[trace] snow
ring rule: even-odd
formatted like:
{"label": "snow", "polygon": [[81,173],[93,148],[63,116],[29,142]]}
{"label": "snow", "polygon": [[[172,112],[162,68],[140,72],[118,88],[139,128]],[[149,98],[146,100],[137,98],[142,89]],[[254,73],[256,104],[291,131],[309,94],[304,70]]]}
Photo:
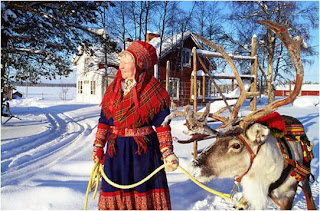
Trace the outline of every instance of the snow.
{"label": "snow", "polygon": [[[196,73],[197,76],[207,76],[207,74],[203,72],[205,71],[201,70],[198,70]],[[192,71],[191,75],[194,76],[194,72]]]}
{"label": "snow", "polygon": [[[218,52],[213,52],[206,50],[197,49],[197,51],[196,49],[197,54],[205,56],[220,57],[224,57]],[[253,60],[257,57],[249,56],[245,56],[237,55],[229,54],[228,53],[229,57],[236,59],[249,60]]]}
{"label": "snow", "polygon": [[[29,87],[29,98],[10,101],[11,110],[13,114],[19,116],[21,120],[14,118],[1,127],[1,209],[13,209],[28,210],[32,209],[49,210],[69,210],[74,209],[79,210],[83,209],[85,194],[91,169],[93,165],[91,158],[92,145],[100,112],[99,104],[88,104],[78,103],[70,96],[66,102],[59,99],[59,87]],[[167,174],[173,209],[178,210],[221,210],[232,209],[233,204],[200,188],[187,178],[184,174],[178,170]],[[316,180],[311,186],[317,207],[319,207],[319,106],[305,106],[312,104],[317,97],[310,97],[306,98],[299,98],[292,104],[287,105],[278,109],[281,114],[292,115],[304,123],[306,132],[311,142],[315,145],[314,150],[315,157],[311,164]],[[191,152],[193,148],[193,144],[181,144],[174,142],[175,153],[180,158],[180,165],[188,170],[189,164],[192,159]],[[215,179],[206,185],[212,188],[229,194],[233,185],[232,179]],[[172,135],[184,139],[189,137],[182,132],[186,129],[183,118],[178,118],[171,121]],[[306,203],[301,189],[299,187],[293,209],[297,210],[306,209]],[[93,200],[90,194],[88,209],[97,209],[98,196]],[[198,142],[198,148],[202,149],[210,144],[212,140]],[[240,112],[249,112],[249,102],[246,102]],[[267,209],[278,209],[278,207],[270,201]],[[258,109],[267,102],[266,98],[262,98],[258,105]],[[237,193],[234,199],[239,199],[242,193]],[[75,93],[75,88],[70,88],[70,92]],[[44,93],[43,97],[39,97],[39,93]],[[217,123],[211,124],[214,128]],[[236,92],[230,95],[236,96]],[[18,90],[23,91],[24,87]]]}
{"label": "snow", "polygon": [[[186,32],[177,34],[178,35],[170,36],[165,36],[162,41],[161,50],[161,58],[163,58],[169,52],[171,48],[173,48],[178,44],[180,43],[181,39],[185,40],[190,37],[192,33],[189,31]],[[159,58],[160,50],[160,44],[161,40],[160,37],[155,37],[148,43],[152,45],[156,48],[156,51]]]}
{"label": "snow", "polygon": [[88,30],[97,35],[103,36],[105,39],[106,30],[103,28],[90,28],[89,26]]}
{"label": "snow", "polygon": [[[318,84],[303,84],[301,88],[301,90],[306,91],[319,91],[320,89],[320,85]],[[276,90],[290,90],[290,86],[288,85],[278,85],[277,87],[276,85]],[[291,90],[293,90],[295,85],[296,84],[292,84],[291,86]]]}
{"label": "snow", "polygon": [[[232,77],[236,76],[232,73],[215,73],[211,74],[213,77]],[[255,76],[253,75],[243,74],[238,75],[242,78],[255,78]]]}
{"label": "snow", "polygon": [[319,95],[318,97],[316,96],[300,96],[302,97],[298,97],[295,101],[294,99],[293,105],[296,107],[306,107],[319,106]]}
{"label": "snow", "polygon": [[[222,108],[226,106],[226,105],[223,100],[219,100],[212,102],[210,105],[210,113],[214,113],[218,111]],[[240,88],[238,87],[229,93],[224,93],[222,94],[226,97],[224,98],[236,98],[240,96]],[[244,90],[247,91],[248,91],[251,85],[251,82],[247,80],[244,80],[243,82]],[[225,100],[227,101],[229,106],[235,105],[237,101],[237,99],[231,99],[229,100]],[[203,108],[199,110],[201,111],[199,112],[204,112],[205,110],[205,108]],[[241,113],[238,114],[241,115]],[[193,95],[192,96],[193,98]]]}

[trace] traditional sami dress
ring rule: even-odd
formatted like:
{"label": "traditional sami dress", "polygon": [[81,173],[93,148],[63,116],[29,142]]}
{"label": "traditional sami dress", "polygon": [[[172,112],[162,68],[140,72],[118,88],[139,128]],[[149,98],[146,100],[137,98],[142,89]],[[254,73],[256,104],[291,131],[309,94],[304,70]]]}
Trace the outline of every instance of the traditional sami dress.
{"label": "traditional sami dress", "polygon": [[[136,153],[138,149],[137,144],[133,137],[117,137],[115,141],[116,149],[116,153],[111,159],[108,153],[106,153],[104,168],[106,174],[114,183],[125,185],[133,184],[143,179],[164,163],[161,159],[162,155],[159,148],[159,142],[155,131],[146,137],[150,141],[147,141],[147,152],[140,155]],[[103,179],[102,182],[102,187],[99,200],[99,209],[110,209],[114,210],[119,209],[160,210],[166,210],[171,209],[170,202],[170,196],[165,171],[163,169],[145,183],[133,189],[127,189],[121,190],[110,185]],[[154,119],[149,121],[145,126],[152,125],[156,127],[160,126],[165,117],[169,114],[170,110],[165,108],[156,115]],[[111,118],[108,121],[102,112],[99,122],[104,124],[113,125],[113,118]]]}
{"label": "traditional sami dress", "polygon": [[[104,164],[104,170],[107,176],[114,182],[123,185],[129,185],[138,182],[146,177],[163,163],[162,158],[171,153],[172,145],[171,131],[170,126],[160,126],[164,119],[169,113],[169,95],[161,85],[158,80],[153,77],[153,67],[157,62],[157,58],[156,49],[151,45],[142,41],[134,41],[125,51],[133,56],[136,69],[135,76],[135,85],[127,91],[122,85],[125,84],[127,79],[122,78],[120,68],[115,79],[107,88],[101,105],[102,110],[94,145],[99,147],[107,145],[106,149]],[[109,185],[104,179],[102,182],[102,186],[98,203],[99,209],[104,209],[113,210],[117,209],[164,210],[171,209],[170,200],[170,196],[165,171],[161,170],[149,180],[143,184],[135,188],[121,190]]]}
{"label": "traditional sami dress", "polygon": [[[156,169],[163,164],[162,155],[159,142],[159,134],[156,133],[153,128],[159,129],[161,124],[170,111],[168,106],[169,102],[169,96],[158,81],[153,77],[147,80],[148,75],[144,74],[137,85],[125,96],[120,88],[120,82],[116,80],[107,88],[102,105],[102,110],[99,121],[97,135],[98,138],[100,132],[103,133],[103,127],[107,131],[106,140],[106,153],[104,164],[104,170],[106,174],[113,182],[123,185],[130,185],[140,181],[146,177]],[[155,210],[166,210],[171,209],[170,196],[165,171],[161,170],[149,180],[143,184],[133,189],[119,189],[110,185],[103,179],[98,205],[99,209],[108,210],[124,209]],[[139,93],[139,103],[134,103],[135,93]],[[130,131],[124,135],[121,133]]]}

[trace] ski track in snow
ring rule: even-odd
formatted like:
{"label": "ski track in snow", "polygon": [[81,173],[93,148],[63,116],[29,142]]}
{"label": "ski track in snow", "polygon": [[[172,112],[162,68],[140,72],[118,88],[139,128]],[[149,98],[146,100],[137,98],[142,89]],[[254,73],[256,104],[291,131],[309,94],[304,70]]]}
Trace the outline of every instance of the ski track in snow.
{"label": "ski track in snow", "polygon": [[[38,134],[25,138],[21,138],[6,144],[2,144],[2,159],[1,163],[2,169],[2,186],[13,184],[22,178],[26,178],[42,170],[62,161],[67,157],[71,158],[77,155],[81,149],[85,149],[87,144],[87,143],[81,140],[93,131],[92,130],[91,126],[86,123],[79,124],[81,119],[87,119],[91,117],[83,116],[81,118],[74,119],[66,113],[61,113],[61,111],[56,111],[52,109],[42,108],[41,113],[45,114],[49,123],[49,127],[50,129]],[[98,114],[93,117],[98,117]]]}

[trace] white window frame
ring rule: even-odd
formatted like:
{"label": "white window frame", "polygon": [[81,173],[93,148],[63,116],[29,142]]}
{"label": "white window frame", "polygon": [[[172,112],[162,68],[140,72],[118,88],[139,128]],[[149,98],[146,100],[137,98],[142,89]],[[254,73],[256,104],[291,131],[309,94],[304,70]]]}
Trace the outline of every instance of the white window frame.
{"label": "white window frame", "polygon": [[[180,90],[180,79],[178,78],[169,78],[169,92],[170,98],[171,96],[173,100],[179,100]],[[173,89],[175,89],[175,91],[173,94]]]}
{"label": "white window frame", "polygon": [[96,93],[96,81],[91,81],[90,84],[90,91],[91,95],[95,95]]}
{"label": "white window frame", "polygon": [[83,94],[83,81],[78,81],[78,94]]}
{"label": "white window frame", "polygon": [[[191,49],[187,48],[183,48],[182,54],[182,58],[180,59],[182,59],[182,63],[183,67],[189,67],[190,69],[191,65]],[[188,58],[185,57],[188,56]]]}

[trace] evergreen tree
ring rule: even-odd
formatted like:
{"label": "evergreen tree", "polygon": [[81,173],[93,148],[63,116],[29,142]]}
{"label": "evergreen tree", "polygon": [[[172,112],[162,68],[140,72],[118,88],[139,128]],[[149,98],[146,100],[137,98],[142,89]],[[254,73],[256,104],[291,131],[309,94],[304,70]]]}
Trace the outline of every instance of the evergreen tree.
{"label": "evergreen tree", "polygon": [[64,1],[58,2],[29,2],[7,1],[1,3],[1,16],[2,28],[1,32],[2,64],[1,72],[2,76],[2,88],[10,81],[32,82],[35,83],[42,77],[49,79],[54,79],[58,76],[67,76],[72,70],[71,65],[72,57],[77,51],[79,44],[88,45],[93,42],[103,42],[107,41],[103,30],[93,30],[98,21],[98,14],[113,4],[111,3],[89,1],[85,2]]}

